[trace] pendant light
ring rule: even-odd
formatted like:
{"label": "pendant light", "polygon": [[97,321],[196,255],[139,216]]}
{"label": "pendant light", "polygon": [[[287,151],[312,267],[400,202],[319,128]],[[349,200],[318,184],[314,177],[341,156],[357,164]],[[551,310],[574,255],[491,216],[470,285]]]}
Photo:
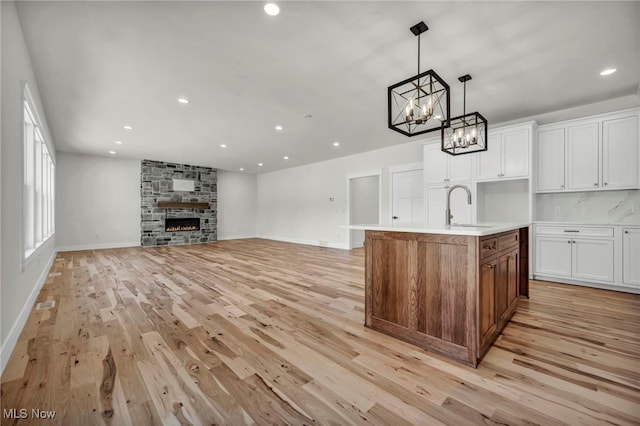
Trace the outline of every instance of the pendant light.
{"label": "pendant light", "polygon": [[466,82],[471,80],[471,76],[468,74],[457,79],[464,84],[463,111],[463,115],[451,119],[448,128],[442,128],[441,135],[441,150],[451,155],[459,155],[488,150],[487,125],[487,121],[480,113],[476,112],[466,114]]}
{"label": "pendant light", "polygon": [[388,87],[388,127],[409,137],[429,132],[436,131],[449,125],[450,105],[450,94],[448,85],[433,69],[420,73],[420,35],[428,30],[427,25],[422,21],[410,28],[413,34],[418,37],[418,73],[414,76]]}

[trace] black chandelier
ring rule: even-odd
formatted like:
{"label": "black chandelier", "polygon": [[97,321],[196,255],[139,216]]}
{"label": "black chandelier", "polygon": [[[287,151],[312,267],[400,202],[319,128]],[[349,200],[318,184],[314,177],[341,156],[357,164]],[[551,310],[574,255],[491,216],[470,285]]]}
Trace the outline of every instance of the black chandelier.
{"label": "black chandelier", "polygon": [[464,84],[463,115],[450,119],[449,128],[442,128],[441,135],[441,150],[451,155],[458,155],[488,150],[487,125],[487,121],[480,113],[474,112],[466,115],[466,82],[471,80],[471,76],[467,74],[457,79]]}
{"label": "black chandelier", "polygon": [[418,74],[412,77],[388,87],[388,127],[407,136],[413,136],[442,129],[449,126],[450,106],[450,94],[448,85],[433,69],[420,73],[420,35],[428,30],[427,25],[422,21],[409,29],[418,39]]}

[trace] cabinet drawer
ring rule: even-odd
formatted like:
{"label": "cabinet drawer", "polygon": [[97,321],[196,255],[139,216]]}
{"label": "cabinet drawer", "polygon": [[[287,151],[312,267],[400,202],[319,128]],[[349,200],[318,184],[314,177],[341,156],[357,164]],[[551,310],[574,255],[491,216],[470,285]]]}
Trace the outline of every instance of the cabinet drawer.
{"label": "cabinet drawer", "polygon": [[480,253],[481,259],[487,258],[497,253],[498,251],[498,237],[491,237],[489,238],[485,238],[480,241]]}
{"label": "cabinet drawer", "polygon": [[519,237],[519,231],[515,231],[511,232],[498,236],[498,251],[501,251],[507,248],[518,245]]}
{"label": "cabinet drawer", "polygon": [[578,237],[590,237],[613,238],[614,234],[614,229],[611,227],[598,227],[564,226],[560,227],[556,226],[536,226],[535,231],[537,235],[569,236]]}

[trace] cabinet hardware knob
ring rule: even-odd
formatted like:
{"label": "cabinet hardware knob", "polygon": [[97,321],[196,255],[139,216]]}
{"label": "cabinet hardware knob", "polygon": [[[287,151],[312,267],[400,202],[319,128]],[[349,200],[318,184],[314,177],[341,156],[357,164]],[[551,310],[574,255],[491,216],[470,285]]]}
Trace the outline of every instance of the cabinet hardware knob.
{"label": "cabinet hardware knob", "polygon": [[629,234],[629,231],[627,230],[624,231],[625,234]]}
{"label": "cabinet hardware knob", "polygon": [[398,216],[392,216],[392,219],[398,219]]}
{"label": "cabinet hardware knob", "polygon": [[564,184],[559,186],[562,188],[566,187],[565,186]]}
{"label": "cabinet hardware knob", "polygon": [[571,243],[571,240],[566,241],[569,243]]}
{"label": "cabinet hardware knob", "polygon": [[597,188],[598,184],[599,183],[594,183],[594,187],[595,185]]}
{"label": "cabinet hardware knob", "polygon": [[605,186],[607,186],[609,184],[605,182],[604,185]]}

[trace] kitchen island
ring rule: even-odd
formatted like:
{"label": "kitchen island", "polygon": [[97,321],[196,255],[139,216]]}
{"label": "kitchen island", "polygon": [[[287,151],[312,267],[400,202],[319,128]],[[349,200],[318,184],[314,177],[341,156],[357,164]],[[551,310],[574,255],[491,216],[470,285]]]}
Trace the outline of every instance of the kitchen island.
{"label": "kitchen island", "polygon": [[390,335],[465,364],[476,367],[495,339],[514,313],[522,289],[526,297],[528,292],[527,244],[528,224],[513,223],[427,227],[368,225],[350,225],[349,229],[365,229],[365,326]]}

